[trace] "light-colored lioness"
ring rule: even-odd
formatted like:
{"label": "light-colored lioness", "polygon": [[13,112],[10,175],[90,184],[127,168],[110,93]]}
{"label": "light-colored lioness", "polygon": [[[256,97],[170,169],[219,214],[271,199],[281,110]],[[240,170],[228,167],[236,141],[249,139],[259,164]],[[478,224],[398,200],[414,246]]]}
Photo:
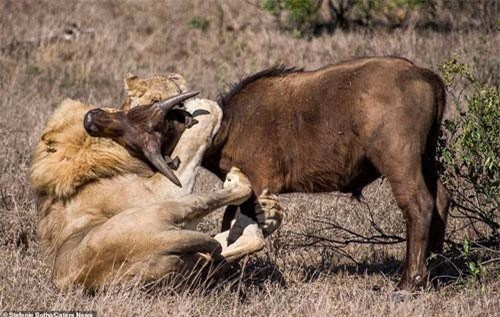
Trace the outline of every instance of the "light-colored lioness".
{"label": "light-colored lioness", "polygon": [[[32,185],[39,197],[39,235],[45,256],[52,266],[55,283],[62,290],[77,284],[92,290],[113,282],[138,278],[145,283],[160,280],[173,274],[190,274],[193,269],[201,269],[209,263],[233,262],[264,247],[264,237],[272,233],[281,224],[282,208],[275,196],[265,193],[259,197],[258,213],[262,213],[268,220],[262,230],[251,218],[242,220],[248,225],[236,243],[227,246],[228,231],[213,237],[195,230],[197,223],[205,216],[220,207],[245,201],[251,193],[250,181],[235,167],[228,175],[223,188],[209,193],[192,194],[196,173],[203,155],[220,125],[222,113],[216,102],[202,99],[192,99],[185,102],[185,109],[176,105],[194,94],[187,93],[183,77],[174,74],[167,77],[156,76],[146,80],[131,76],[125,80],[128,97],[121,110],[105,109],[89,111],[94,107],[72,100],[64,100],[49,119],[34,153],[31,174]],[[148,118],[136,117],[137,113],[152,113],[159,118],[152,127]],[[154,161],[160,155],[177,159],[163,162]]]}

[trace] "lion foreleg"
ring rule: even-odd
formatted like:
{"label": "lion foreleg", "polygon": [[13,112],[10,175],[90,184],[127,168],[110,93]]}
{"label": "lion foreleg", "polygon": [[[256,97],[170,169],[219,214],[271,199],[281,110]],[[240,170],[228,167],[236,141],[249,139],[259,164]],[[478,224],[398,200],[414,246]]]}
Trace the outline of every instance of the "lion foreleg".
{"label": "lion foreleg", "polygon": [[237,205],[246,200],[251,194],[251,186],[246,176],[236,168],[232,168],[230,173],[227,176],[223,188],[214,192],[190,194],[182,197],[177,201],[182,207],[172,212],[176,222],[181,227],[183,227],[182,223],[189,223],[201,219],[219,208],[230,204]]}

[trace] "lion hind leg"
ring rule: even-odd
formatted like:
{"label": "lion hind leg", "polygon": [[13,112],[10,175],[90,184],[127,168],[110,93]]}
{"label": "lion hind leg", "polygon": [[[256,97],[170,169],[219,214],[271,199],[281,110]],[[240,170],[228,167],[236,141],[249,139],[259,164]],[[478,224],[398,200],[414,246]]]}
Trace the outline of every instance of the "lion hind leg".
{"label": "lion hind leg", "polygon": [[221,246],[216,240],[205,234],[190,230],[171,230],[161,234],[164,238],[165,243],[159,251],[144,259],[137,265],[139,269],[142,269],[142,278],[145,282],[161,280],[167,278],[181,279],[188,278],[198,275],[208,264],[212,263],[214,259],[218,258],[222,250]]}

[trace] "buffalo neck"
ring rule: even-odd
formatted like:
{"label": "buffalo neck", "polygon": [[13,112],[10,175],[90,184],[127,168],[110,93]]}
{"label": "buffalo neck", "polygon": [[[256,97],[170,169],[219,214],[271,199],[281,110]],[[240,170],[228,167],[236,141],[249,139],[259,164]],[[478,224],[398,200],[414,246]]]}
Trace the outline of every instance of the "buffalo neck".
{"label": "buffalo neck", "polygon": [[212,142],[210,146],[204,154],[203,159],[201,163],[202,166],[217,176],[219,179],[224,180],[225,176],[228,171],[223,170],[220,165],[221,161],[222,152],[228,136],[231,126],[232,121],[230,117],[228,117],[228,112],[223,112],[222,122],[221,120],[220,128],[213,138]]}

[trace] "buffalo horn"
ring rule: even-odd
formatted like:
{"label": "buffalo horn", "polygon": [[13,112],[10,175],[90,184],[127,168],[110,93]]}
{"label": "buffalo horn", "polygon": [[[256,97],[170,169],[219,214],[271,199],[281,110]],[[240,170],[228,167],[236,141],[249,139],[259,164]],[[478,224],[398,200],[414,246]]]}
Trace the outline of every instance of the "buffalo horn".
{"label": "buffalo horn", "polygon": [[179,180],[167,163],[163,158],[160,153],[156,152],[153,152],[145,151],[144,154],[151,164],[153,164],[157,169],[160,173],[161,173],[177,186],[182,188],[182,186]]}
{"label": "buffalo horn", "polygon": [[201,92],[197,91],[187,91],[189,92],[182,93],[164,100],[159,101],[153,104],[154,107],[158,107],[158,108],[166,113],[169,110],[174,106],[186,100],[199,94]]}

